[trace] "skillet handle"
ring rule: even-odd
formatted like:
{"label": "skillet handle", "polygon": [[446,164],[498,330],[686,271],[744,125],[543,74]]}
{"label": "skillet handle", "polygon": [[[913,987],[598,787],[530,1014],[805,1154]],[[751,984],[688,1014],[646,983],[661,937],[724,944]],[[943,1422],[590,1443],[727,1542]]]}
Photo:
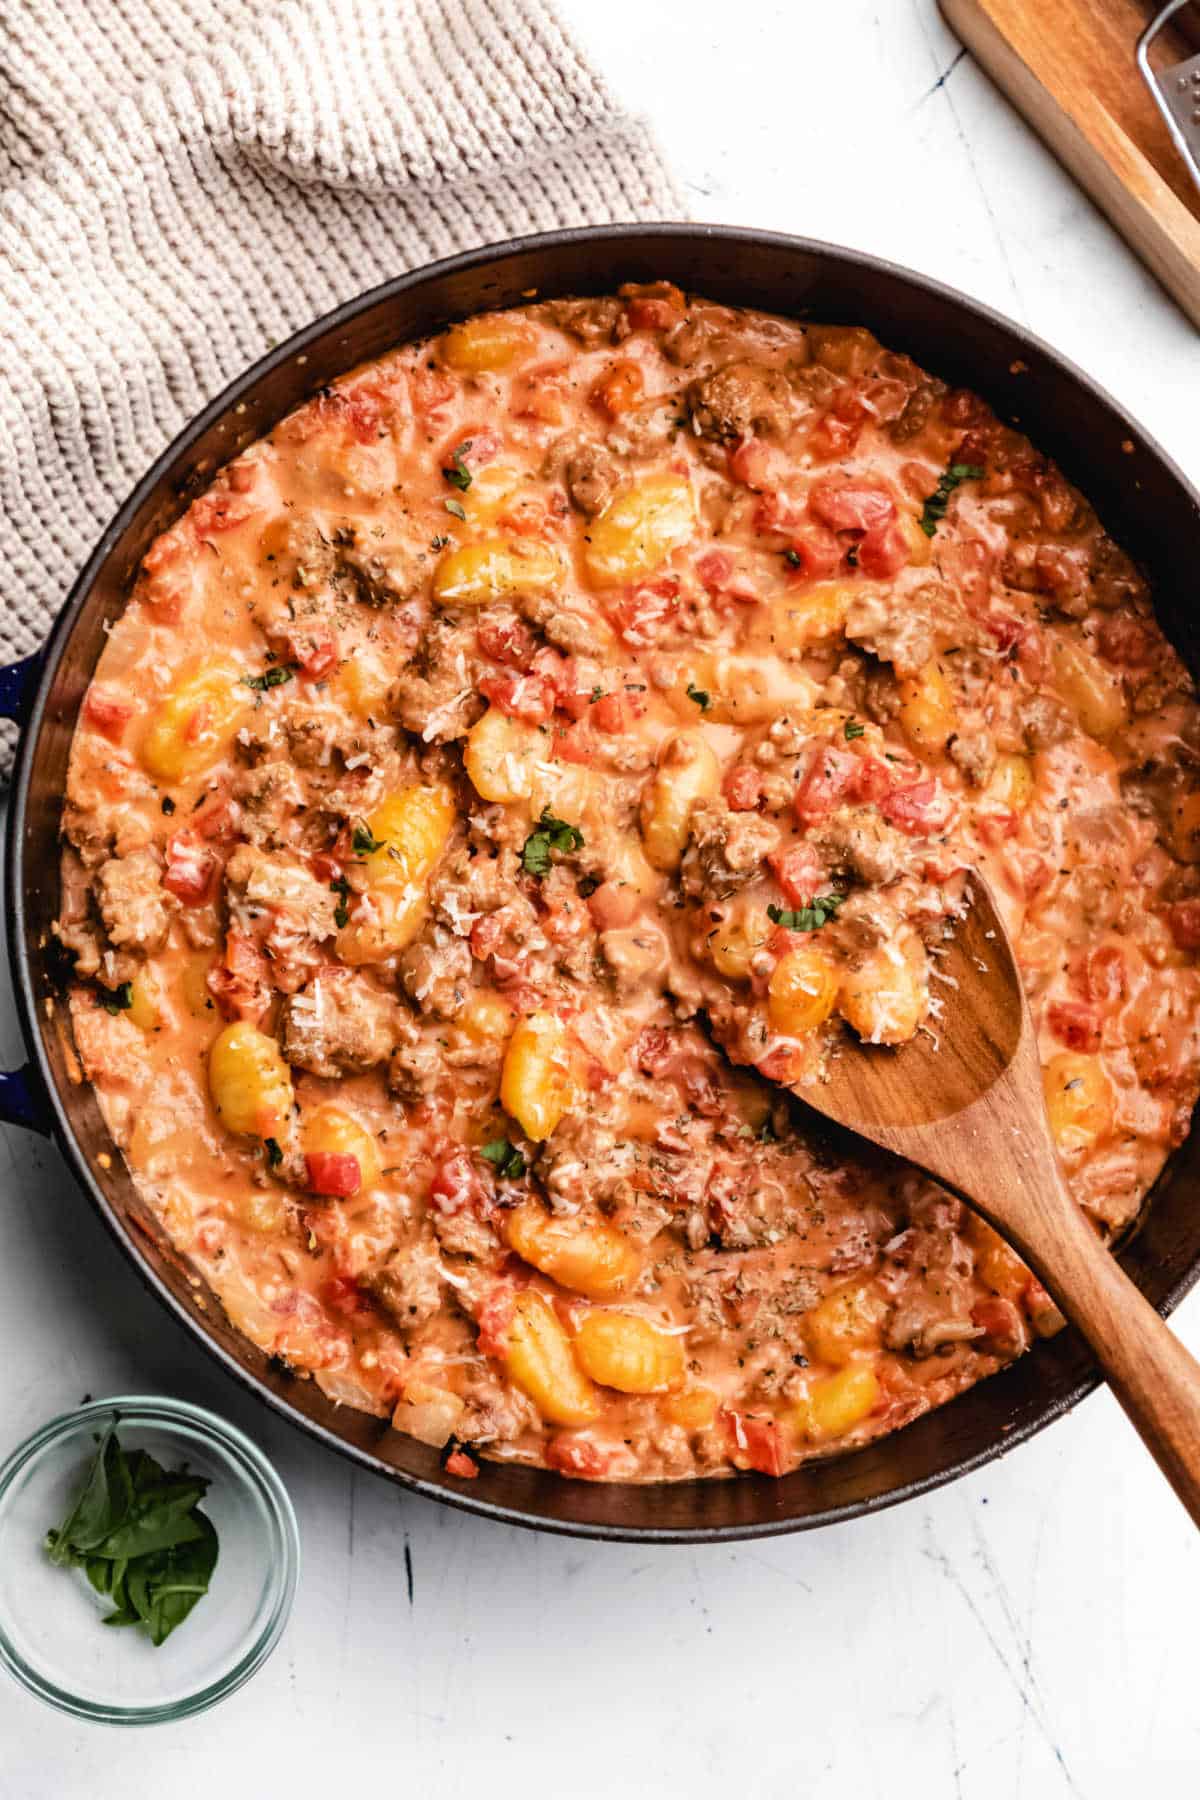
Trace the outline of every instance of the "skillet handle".
{"label": "skillet handle", "polygon": [[0,717],[23,725],[44,660],[44,650],[40,648],[31,654],[15,662],[0,666]]}
{"label": "skillet handle", "polygon": [[[0,1124],[18,1125],[49,1136],[51,1131],[49,1111],[35,1065],[30,1061],[21,1068],[8,1072],[0,1071]],[[0,666],[0,716],[20,725],[24,724],[42,667],[43,651],[39,650],[11,664]]]}

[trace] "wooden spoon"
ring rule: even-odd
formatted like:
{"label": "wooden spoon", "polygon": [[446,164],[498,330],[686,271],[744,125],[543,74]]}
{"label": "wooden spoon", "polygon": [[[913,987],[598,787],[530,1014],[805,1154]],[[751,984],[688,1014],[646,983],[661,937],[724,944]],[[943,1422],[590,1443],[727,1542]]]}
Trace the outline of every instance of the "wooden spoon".
{"label": "wooden spoon", "polygon": [[846,1033],[844,1046],[829,1061],[829,1079],[795,1087],[798,1097],[817,1111],[916,1165],[970,1204],[1017,1249],[1085,1338],[1119,1400],[1195,1522],[1200,1526],[1200,1367],[1108,1252],[1066,1187],[1048,1126],[1035,1033],[1011,945],[986,883],[973,872],[970,909],[938,963],[944,1005],[932,1037],[923,1032],[899,1049],[872,1047]]}

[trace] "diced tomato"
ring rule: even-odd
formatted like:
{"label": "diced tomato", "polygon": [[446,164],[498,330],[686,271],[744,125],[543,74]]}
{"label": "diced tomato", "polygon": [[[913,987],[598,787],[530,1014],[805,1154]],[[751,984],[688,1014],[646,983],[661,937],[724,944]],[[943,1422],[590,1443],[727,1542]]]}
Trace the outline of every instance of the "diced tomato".
{"label": "diced tomato", "polygon": [[620,929],[632,923],[640,908],[640,897],[636,889],[629,884],[614,880],[610,880],[601,884],[588,898],[587,905],[593,922],[598,930]]}
{"label": "diced tomato", "polygon": [[[802,1053],[795,1042],[784,1042],[778,1044],[754,1065],[759,1074],[766,1080],[786,1085],[798,1078],[802,1068]],[[784,934],[787,938],[789,947],[793,947],[800,938],[810,934]],[[775,942],[773,937],[772,948]]]}
{"label": "diced tomato", "polygon": [[339,424],[350,437],[362,444],[373,442],[383,435],[385,403],[383,396],[364,381],[352,387],[343,386],[325,391],[309,406],[317,419]]}
{"label": "diced tomato", "polygon": [[223,960],[209,971],[206,984],[223,1015],[232,1020],[244,1020],[257,1024],[270,1003],[272,992],[269,962],[251,938],[231,929],[227,935]]}
{"label": "diced tomato", "polygon": [[518,669],[528,669],[534,653],[535,641],[533,634],[524,622],[513,614],[491,616],[485,613],[477,627],[477,641],[481,653],[490,659]]}
{"label": "diced tomato", "polygon": [[1047,1024],[1059,1039],[1075,1052],[1093,1053],[1100,1048],[1102,1022],[1098,1008],[1094,1005],[1072,1000],[1059,999],[1052,1002],[1047,1009]]}
{"label": "diced tomato", "polygon": [[480,693],[507,715],[534,724],[544,724],[553,714],[557,696],[549,682],[536,676],[513,673],[482,677],[478,684]]}
{"label": "diced tomato", "polygon": [[227,845],[233,842],[237,834],[237,818],[229,795],[216,788],[210,794],[201,808],[191,815],[190,830],[209,842]]}
{"label": "diced tomato", "polygon": [[187,517],[193,533],[199,541],[242,525],[253,515],[255,508],[244,497],[234,494],[227,488],[213,490],[201,496],[193,505]]}
{"label": "diced tomato", "polygon": [[660,1027],[647,1026],[642,1030],[635,1044],[634,1057],[636,1065],[642,1073],[655,1078],[663,1076],[676,1060],[677,1044],[672,1033]]}
{"label": "diced tomato", "polygon": [[851,778],[847,788],[847,797],[859,804],[879,804],[898,784],[897,769],[879,757],[869,755],[856,758],[858,766]]}
{"label": "diced tomato", "polygon": [[330,1277],[322,1285],[320,1291],[321,1298],[327,1308],[343,1316],[349,1317],[372,1310],[372,1303],[368,1294],[364,1292],[355,1279],[347,1275],[338,1274]]}
{"label": "diced tomato", "polygon": [[305,1154],[307,1186],[311,1192],[328,1197],[349,1197],[358,1191],[362,1184],[361,1168],[357,1157],[349,1153],[318,1151]]}
{"label": "diced tomato", "polygon": [[754,530],[760,535],[782,537],[790,537],[803,528],[807,518],[804,500],[780,487],[769,487],[761,493],[756,505],[753,517]]}
{"label": "diced tomato", "polygon": [[954,810],[952,798],[931,778],[889,795],[881,802],[880,810],[887,821],[908,834],[917,836],[930,835],[943,830],[949,825]]}
{"label": "diced tomato", "polygon": [[161,534],[145,553],[142,562],[143,573],[155,577],[180,560],[186,546],[181,526],[177,525],[171,529]]}
{"label": "diced tomato", "polygon": [[881,580],[890,579],[909,562],[909,545],[899,525],[894,522],[886,526],[867,532],[859,544],[857,554],[857,566],[868,578]]}
{"label": "diced tomato", "polygon": [[900,417],[906,407],[912,391],[908,383],[894,377],[875,375],[864,380],[860,385],[859,394],[862,407],[878,423],[888,423]]}
{"label": "diced tomato", "polygon": [[596,730],[609,734],[623,732],[627,727],[626,710],[625,701],[621,695],[609,693],[598,699],[592,707],[590,717]]}
{"label": "diced tomato", "polygon": [[614,626],[626,643],[638,647],[648,646],[656,641],[673,618],[677,608],[680,583],[676,576],[664,576],[641,584],[627,591],[613,607],[610,614]]}
{"label": "diced tomato", "polygon": [[457,390],[454,381],[448,372],[436,365],[423,361],[411,373],[410,382],[414,411],[419,415],[435,423],[435,417],[454,397]]}
{"label": "diced tomato", "polygon": [[[803,932],[782,925],[776,924],[768,937],[766,947],[770,956],[777,962],[814,934],[810,932]],[[807,903],[799,901],[800,906]]]}
{"label": "diced tomato", "polygon": [[335,855],[318,851],[310,859],[310,866],[317,879],[331,886],[344,878],[344,864]]}
{"label": "diced tomato", "polygon": [[554,751],[559,760],[583,766],[590,766],[595,762],[597,745],[589,721],[585,719],[564,728],[557,729],[555,734]]}
{"label": "diced tomato", "polygon": [[789,547],[796,580],[817,580],[829,578],[841,568],[846,551],[835,535],[824,526],[812,523],[793,530]]}
{"label": "diced tomato", "polygon": [[859,760],[855,755],[832,746],[817,748],[811,757],[806,772],[798,786],[794,802],[795,813],[802,824],[810,824],[825,818],[833,809],[857,773]]}
{"label": "diced tomato", "polygon": [[460,1445],[452,1441],[452,1445],[443,1459],[442,1465],[446,1472],[457,1478],[471,1480],[477,1478],[479,1473],[479,1465],[471,1455]]}
{"label": "diced tomato", "polygon": [[722,790],[727,804],[732,812],[745,812],[755,810],[762,798],[764,779],[762,771],[752,764],[740,763],[732,766],[725,775]]}
{"label": "diced tomato", "polygon": [[336,642],[332,638],[324,637],[314,641],[298,659],[299,672],[302,678],[309,680],[321,680],[338,662],[338,650]]}
{"label": "diced tomato", "polygon": [[695,568],[697,577],[710,595],[742,603],[755,603],[760,598],[757,589],[746,573],[738,568],[735,558],[726,550],[711,550],[698,559]]}
{"label": "diced tomato", "polygon": [[977,813],[975,821],[976,830],[983,844],[992,849],[1000,848],[1004,842],[1016,835],[1020,822],[1019,815],[1010,809],[995,808]]}
{"label": "diced tomato", "polygon": [[510,1284],[500,1283],[491,1289],[479,1305],[476,1316],[479,1349],[485,1355],[502,1360],[507,1353],[508,1337],[514,1314],[514,1289]]}
{"label": "diced tomato", "polygon": [[1020,1354],[1026,1348],[1027,1334],[1023,1318],[1018,1308],[1011,1300],[998,1296],[990,1296],[974,1304],[971,1314],[972,1322],[985,1333],[981,1347],[996,1355],[1010,1357]]}
{"label": "diced tomato", "polygon": [[612,419],[618,418],[638,405],[644,394],[644,379],[640,365],[631,359],[620,359],[599,378],[590,391],[589,398],[593,405]]}
{"label": "diced tomato", "polygon": [[166,861],[162,881],[165,888],[186,906],[202,905],[209,897],[218,865],[217,856],[189,829],[184,829],[171,837],[166,847]]}
{"label": "diced tomato", "polygon": [[977,539],[968,539],[939,545],[938,567],[943,577],[955,590],[969,613],[975,617],[982,617],[987,611],[990,594],[991,553],[983,542]]}
{"label": "diced tomato", "polygon": [[[556,673],[543,677],[550,680],[555,692],[557,710],[576,722],[587,717],[595,697],[597,684],[595,668],[586,667],[575,657],[560,659]],[[543,665],[539,664],[539,672],[543,672]]]}
{"label": "diced tomato", "polygon": [[722,1408],[720,1419],[725,1432],[729,1458],[737,1468],[753,1470],[772,1477],[782,1476],[785,1469],[785,1451],[782,1431],[778,1421],[768,1416],[748,1414]]}
{"label": "diced tomato", "polygon": [[797,908],[808,906],[826,879],[826,871],[814,848],[806,842],[799,842],[786,849],[773,852],[766,859],[790,907]]}
{"label": "diced tomato", "polygon": [[1087,955],[1084,967],[1083,985],[1087,998],[1101,1005],[1112,1005],[1124,998],[1129,991],[1129,967],[1125,950],[1119,944],[1099,945]]}
{"label": "diced tomato", "polygon": [[506,504],[497,517],[497,525],[501,532],[520,536],[551,538],[557,529],[557,521],[564,515],[567,503],[561,490],[551,490],[544,495],[518,492]]}
{"label": "diced tomato", "polygon": [[702,585],[710,592],[719,592],[732,574],[734,569],[734,557],[727,551],[715,549],[709,551],[699,558],[695,565],[695,572]]}
{"label": "diced tomato", "polygon": [[650,284],[639,290],[630,291],[623,295],[626,299],[626,316],[632,330],[667,330],[682,317],[685,309],[685,297],[679,288],[670,283],[663,281]]}
{"label": "diced tomato", "polygon": [[465,431],[451,451],[449,459],[452,463],[456,460],[461,461],[470,470],[475,470],[494,460],[500,453],[503,447],[502,439],[499,435],[486,427],[476,426]]}
{"label": "diced tomato", "polygon": [[118,698],[108,690],[93,683],[88,688],[83,707],[84,719],[113,744],[119,744],[134,711],[132,704]]}
{"label": "diced tomato", "polygon": [[1167,919],[1174,941],[1179,948],[1191,950],[1200,949],[1200,898],[1176,902],[1167,909]]}
{"label": "diced tomato", "polygon": [[758,493],[778,485],[790,467],[787,457],[779,448],[753,437],[739,441],[728,453],[728,470],[732,479]]}
{"label": "diced tomato", "polygon": [[597,1478],[606,1473],[612,1457],[587,1439],[561,1433],[548,1440],[545,1449],[545,1458],[548,1466],[562,1473],[588,1478]]}
{"label": "diced tomato", "polygon": [[812,516],[834,532],[847,531],[869,533],[891,523],[896,515],[895,502],[887,491],[849,476],[826,476],[815,483],[809,494],[809,508]]}
{"label": "diced tomato", "polygon": [[464,1147],[455,1147],[446,1151],[439,1160],[430,1185],[429,1202],[433,1209],[445,1216],[453,1216],[469,1210],[480,1217],[487,1217],[493,1208],[494,1192],[490,1171],[485,1173],[485,1166]]}
{"label": "diced tomato", "polygon": [[517,417],[534,419],[542,423],[556,425],[562,423],[565,416],[565,364],[556,363],[522,371],[515,377],[512,387],[512,410]]}
{"label": "diced tomato", "polygon": [[810,431],[808,437],[808,449],[814,459],[821,462],[839,460],[850,455],[856,446],[866,417],[850,421],[844,420],[838,416],[836,410],[830,410],[823,414]]}

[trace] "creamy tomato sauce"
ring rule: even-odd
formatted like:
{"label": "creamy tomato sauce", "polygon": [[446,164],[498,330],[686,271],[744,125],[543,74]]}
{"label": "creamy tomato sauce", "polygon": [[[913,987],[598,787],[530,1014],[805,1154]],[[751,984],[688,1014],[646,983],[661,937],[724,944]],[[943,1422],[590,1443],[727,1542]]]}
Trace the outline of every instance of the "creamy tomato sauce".
{"label": "creamy tomato sauce", "polygon": [[1004,1364],[1062,1322],[1045,1292],[995,1234],[917,1172],[845,1149],[794,1100],[851,1030],[889,1054],[954,1007],[938,964],[975,865],[1003,905],[1039,1029],[1051,1121],[1075,1197],[1104,1237],[1125,1226],[1191,1117],[1200,1013],[1200,718],[1188,676],[1156,625],[1142,578],[1061,474],[969,392],[951,389],[859,328],[807,325],[688,299],[666,283],[477,318],[350,373],[237,458],[150,551],[85,698],[73,747],[64,820],[62,939],[78,1057],[142,1195],[249,1339],[330,1394],[436,1446],[465,1480],[483,1453],[612,1481],[683,1478],[752,1468],[770,1476],[892,1430]]}

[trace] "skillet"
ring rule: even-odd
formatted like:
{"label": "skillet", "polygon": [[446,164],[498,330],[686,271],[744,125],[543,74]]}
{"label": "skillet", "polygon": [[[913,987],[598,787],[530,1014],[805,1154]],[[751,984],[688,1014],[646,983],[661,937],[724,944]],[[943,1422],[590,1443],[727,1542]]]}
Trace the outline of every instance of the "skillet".
{"label": "skillet", "polygon": [[[788,1477],[623,1486],[570,1481],[549,1472],[485,1462],[475,1482],[442,1471],[438,1453],[360,1412],[340,1407],[249,1344],[170,1244],[138,1198],[88,1085],[74,1078],[50,930],[58,909],[59,820],[72,730],[108,625],[123,609],[140,558],[225,462],[336,374],[460,317],[537,298],[613,291],[621,282],[661,279],[727,303],[871,328],[885,344],[953,383],[973,388],[1055,460],[1092,501],[1108,531],[1145,567],[1163,627],[1195,674],[1200,670],[1200,628],[1190,590],[1200,561],[1200,496],[1148,435],[1074,365],[1011,322],[941,285],[865,254],[763,231],[696,225],[630,225],[551,233],[491,246],[391,280],[316,321],[258,361],[198,415],[152,465],[110,523],[76,582],[42,652],[0,671],[0,714],[18,722],[20,737],[9,809],[4,891],[17,1004],[30,1059],[23,1069],[0,1076],[0,1120],[54,1134],[84,1192],[150,1289],[233,1376],[313,1438],[409,1490],[508,1523],[591,1538],[696,1543],[772,1535],[845,1520],[918,1495],[983,1465],[1062,1415],[1098,1383],[1098,1373],[1074,1332],[1063,1333],[915,1424],[856,1451],[810,1464]],[[1170,1158],[1120,1259],[1153,1304],[1166,1315],[1200,1276],[1200,1135]]]}

